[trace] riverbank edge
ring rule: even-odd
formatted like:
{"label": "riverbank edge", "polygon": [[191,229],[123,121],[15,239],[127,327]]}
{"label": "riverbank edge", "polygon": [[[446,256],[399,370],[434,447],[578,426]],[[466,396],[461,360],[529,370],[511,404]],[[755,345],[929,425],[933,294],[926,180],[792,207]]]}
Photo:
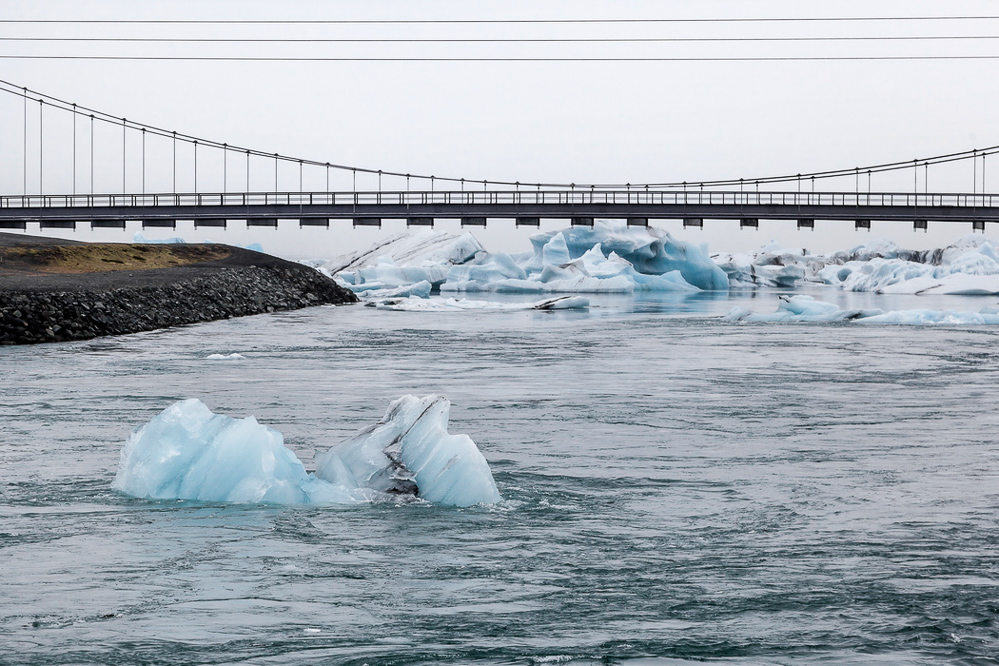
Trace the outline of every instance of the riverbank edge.
{"label": "riverbank edge", "polygon": [[26,288],[0,289],[0,345],[32,344],[90,339],[103,336],[120,335],[271,312],[292,310],[327,304],[337,305],[358,302],[355,295],[312,268],[281,261],[283,265],[217,267],[204,275],[162,281],[158,284],[135,286],[127,284],[128,274],[122,274],[121,286],[84,287],[86,275],[80,277],[81,286],[64,290],[41,290]]}

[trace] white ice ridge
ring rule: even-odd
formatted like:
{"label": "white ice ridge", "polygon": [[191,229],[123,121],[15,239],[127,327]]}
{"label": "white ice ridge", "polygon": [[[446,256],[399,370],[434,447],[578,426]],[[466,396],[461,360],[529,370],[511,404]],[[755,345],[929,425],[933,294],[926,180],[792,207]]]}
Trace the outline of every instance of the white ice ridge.
{"label": "white ice ridge", "polygon": [[864,324],[952,325],[999,324],[999,306],[984,307],[979,312],[917,309],[885,312],[879,309],[841,309],[834,304],[817,300],[807,295],[783,296],[779,296],[778,309],[772,313],[757,313],[745,308],[734,308],[721,319],[726,321],[745,322],[830,322],[851,321]]}
{"label": "white ice ridge", "polygon": [[800,279],[831,284],[850,291],[869,291],[879,293],[988,295],[999,294],[999,253],[983,236],[969,235],[944,248],[925,251],[902,250],[893,241],[879,240],[847,250],[820,255],[810,255],[806,250],[781,248],[774,242],[764,246],[758,252],[741,254],[715,254],[712,258],[726,273],[734,285],[747,284],[766,286],[791,287]]}
{"label": "white ice ridge", "polygon": [[402,493],[436,503],[457,506],[495,503],[501,500],[487,462],[472,440],[464,435],[450,435],[447,431],[450,402],[439,394],[420,397],[408,395],[394,401],[381,421],[315,458],[319,468],[311,475],[293,452],[284,446],[282,433],[258,423],[252,416],[241,420],[215,414],[196,398],[177,402],[133,432],[123,448],[113,488],[134,497],[163,500],[178,499],[248,503],[311,504],[344,504],[385,500]]}
{"label": "white ice ridge", "polygon": [[484,249],[470,232],[457,235],[441,231],[424,229],[417,231],[400,233],[378,242],[367,249],[333,258],[326,263],[326,268],[332,273],[355,270],[377,263],[378,258],[387,257],[397,266],[416,267],[427,261],[433,263],[458,264],[466,262]]}
{"label": "white ice ridge", "polygon": [[588,298],[577,296],[563,296],[527,303],[508,303],[478,300],[433,297],[429,298],[410,297],[402,298],[386,298],[365,302],[366,306],[387,310],[428,312],[450,312],[472,310],[498,310],[502,311],[523,310],[584,310],[589,308],[590,302]]}

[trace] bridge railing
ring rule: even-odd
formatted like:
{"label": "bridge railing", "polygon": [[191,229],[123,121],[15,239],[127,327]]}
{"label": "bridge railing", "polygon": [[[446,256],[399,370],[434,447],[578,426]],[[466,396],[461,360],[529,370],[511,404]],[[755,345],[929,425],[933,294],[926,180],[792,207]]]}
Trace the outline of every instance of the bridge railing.
{"label": "bridge railing", "polygon": [[999,208],[999,194],[932,193],[797,192],[637,190],[524,190],[498,191],[423,191],[201,193],[34,195],[0,195],[0,209],[71,208],[216,207],[288,206],[417,205],[593,205],[731,205],[791,207],[808,206],[928,207]]}

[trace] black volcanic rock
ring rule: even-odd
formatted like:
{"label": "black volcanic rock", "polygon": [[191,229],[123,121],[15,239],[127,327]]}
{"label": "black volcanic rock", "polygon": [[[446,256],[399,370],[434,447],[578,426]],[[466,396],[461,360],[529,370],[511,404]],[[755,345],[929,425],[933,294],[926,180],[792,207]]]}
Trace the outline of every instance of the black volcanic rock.
{"label": "black volcanic rock", "polygon": [[[86,339],[108,335],[117,335],[221,319],[327,304],[356,303],[356,296],[312,268],[254,251],[226,247],[223,258],[165,268],[54,274],[25,270],[23,265],[6,273],[0,263],[0,344],[25,344]],[[14,236],[22,249],[30,237]],[[0,234],[0,252],[13,244],[4,245],[6,234]],[[122,244],[122,250],[139,246]],[[51,239],[42,239],[51,247]]]}

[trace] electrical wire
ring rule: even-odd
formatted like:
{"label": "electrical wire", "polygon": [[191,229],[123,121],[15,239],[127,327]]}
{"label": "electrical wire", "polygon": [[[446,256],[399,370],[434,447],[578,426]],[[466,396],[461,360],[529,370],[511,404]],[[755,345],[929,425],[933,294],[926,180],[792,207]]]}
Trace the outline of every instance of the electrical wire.
{"label": "electrical wire", "polygon": [[205,61],[228,62],[406,62],[413,63],[426,62],[501,62],[505,63],[526,62],[782,62],[897,61],[998,60],[999,54],[959,55],[900,55],[878,56],[753,56],[683,57],[633,57],[627,56],[587,57],[356,57],[286,56],[228,56],[84,55],[0,54],[0,59],[19,60],[77,60],[100,61]]}
{"label": "electrical wire", "polygon": [[0,19],[0,24],[101,24],[198,25],[418,25],[463,24],[629,24],[710,23],[859,22],[887,22],[993,20],[999,19],[998,15],[973,16],[940,15],[934,16],[784,17],[711,17],[689,18],[631,18],[517,19]]}
{"label": "electrical wire", "polygon": [[18,37],[0,36],[0,42],[101,42],[124,43],[312,43],[332,44],[385,43],[397,44],[422,43],[433,44],[456,43],[542,43],[688,43],[793,42],[916,41],[942,41],[949,40],[962,41],[999,39],[999,35],[930,35],[926,36],[837,36],[815,37],[642,37],[580,38],[223,38],[149,37]]}

